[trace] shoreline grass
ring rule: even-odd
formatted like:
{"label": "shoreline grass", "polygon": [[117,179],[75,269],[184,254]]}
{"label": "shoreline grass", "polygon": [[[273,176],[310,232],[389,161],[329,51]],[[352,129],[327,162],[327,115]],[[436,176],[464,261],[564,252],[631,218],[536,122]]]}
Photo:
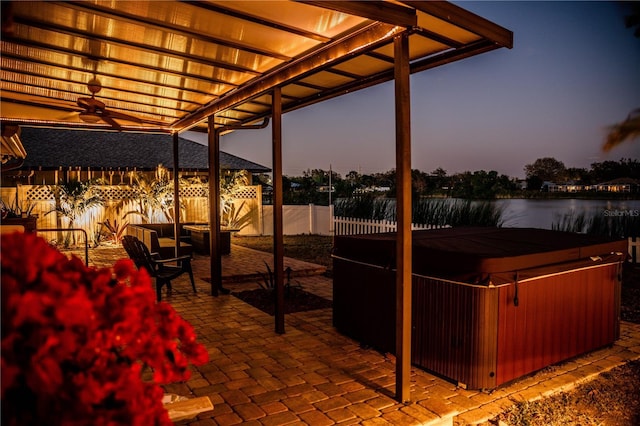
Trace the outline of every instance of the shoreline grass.
{"label": "shoreline grass", "polygon": [[[503,222],[504,208],[490,201],[483,201],[460,199],[440,199],[424,198],[414,201],[412,208],[412,222],[416,224],[429,225],[436,227],[451,226],[481,226],[500,227]],[[396,221],[396,199],[364,196],[352,198],[342,198],[335,201],[334,212],[335,216],[364,219]]]}

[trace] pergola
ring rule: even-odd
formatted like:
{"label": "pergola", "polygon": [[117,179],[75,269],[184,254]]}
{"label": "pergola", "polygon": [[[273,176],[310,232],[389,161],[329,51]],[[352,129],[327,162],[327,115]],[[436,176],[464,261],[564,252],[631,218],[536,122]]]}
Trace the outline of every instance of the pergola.
{"label": "pergola", "polygon": [[[210,220],[212,231],[219,230],[219,140],[222,133],[240,129],[265,127],[271,119],[273,155],[274,209],[274,264],[277,300],[275,332],[284,333],[282,205],[282,114],[308,105],[394,79],[395,83],[396,153],[398,224],[397,241],[396,398],[401,401],[410,400],[411,294],[411,199],[410,74],[500,48],[512,48],[512,32],[448,2],[420,1],[91,1],[2,2],[2,19],[0,104],[3,138],[10,138],[14,126],[49,126],[130,132],[158,132],[174,134],[174,170],[178,169],[177,143],[179,131],[202,130],[209,134]],[[211,245],[212,294],[218,295],[222,277],[219,232],[212,232]],[[87,100],[92,91],[102,88],[95,96],[102,104]]]}

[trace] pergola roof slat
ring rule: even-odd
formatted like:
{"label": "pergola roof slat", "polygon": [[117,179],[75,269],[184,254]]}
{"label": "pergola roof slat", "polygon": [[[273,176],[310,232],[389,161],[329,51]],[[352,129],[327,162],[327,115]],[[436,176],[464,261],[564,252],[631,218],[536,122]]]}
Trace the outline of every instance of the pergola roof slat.
{"label": "pergola roof slat", "polygon": [[155,28],[188,37],[198,38],[206,42],[244,51],[255,54],[265,56],[269,56],[284,61],[288,60],[291,58],[276,51],[257,48],[251,45],[235,42],[217,37],[209,36],[169,22],[156,20],[148,18],[146,19],[115,9],[106,8],[89,2],[70,1],[65,3],[66,7],[71,7],[92,12],[98,15],[109,17],[116,17],[121,20],[139,24],[144,24],[145,27]]}
{"label": "pergola roof slat", "polygon": [[[403,33],[409,36],[411,72],[417,72],[497,48],[513,46],[513,34],[502,27],[452,4],[427,1],[242,1],[149,1],[91,0],[63,2],[34,1],[3,4],[3,18],[11,25],[3,25],[0,46],[0,68],[8,78],[0,93],[0,122],[10,124],[23,123],[105,129],[104,123],[84,123],[75,113],[60,119],[60,102],[66,102],[71,109],[78,98],[90,95],[86,85],[93,78],[100,80],[103,90],[95,95],[97,99],[103,98],[108,107],[159,123],[153,130],[161,132],[183,131],[200,125],[211,114],[225,115],[215,123],[229,124],[232,118],[236,124],[253,123],[269,115],[270,89],[281,86],[285,112],[389,80],[394,66],[393,38]],[[122,130],[150,131],[150,122],[137,126],[131,122]]]}

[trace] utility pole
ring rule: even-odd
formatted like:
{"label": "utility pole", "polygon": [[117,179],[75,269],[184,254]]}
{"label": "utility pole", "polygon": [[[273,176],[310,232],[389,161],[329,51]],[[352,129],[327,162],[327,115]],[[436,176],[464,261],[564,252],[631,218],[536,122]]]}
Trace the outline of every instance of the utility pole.
{"label": "utility pole", "polygon": [[330,163],[329,174],[329,206],[331,206],[332,202],[332,166]]}
{"label": "utility pole", "polygon": [[330,163],[329,174],[329,227],[329,234],[333,234],[334,230],[333,221],[333,216],[332,195],[332,166]]}

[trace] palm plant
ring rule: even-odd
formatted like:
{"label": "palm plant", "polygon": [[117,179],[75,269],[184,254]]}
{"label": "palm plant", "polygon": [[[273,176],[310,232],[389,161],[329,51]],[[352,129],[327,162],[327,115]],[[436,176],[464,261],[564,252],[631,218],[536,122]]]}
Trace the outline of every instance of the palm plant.
{"label": "palm plant", "polygon": [[19,202],[17,193],[16,191],[15,201],[8,205],[0,198],[0,211],[2,211],[2,218],[9,217],[17,217],[30,216],[35,206],[35,205],[30,202],[22,203]]}
{"label": "palm plant", "polygon": [[161,212],[168,223],[174,221],[173,214],[174,200],[173,183],[170,179],[168,170],[159,164],[154,179],[150,179],[144,174],[139,172],[134,174],[133,187],[133,196],[131,201],[133,201],[137,209],[127,212],[124,216],[135,214],[141,216],[143,222],[148,223],[152,221],[154,214]]}
{"label": "palm plant", "polygon": [[[264,262],[267,270],[267,274],[261,273],[264,283],[257,281],[258,285],[265,290],[274,292],[276,289],[275,273],[271,269],[268,263]],[[289,296],[290,289],[296,287],[302,290],[302,286],[298,281],[294,284],[291,283],[291,279],[292,269],[288,265],[284,271],[286,277],[286,281],[284,283],[285,294]]]}
{"label": "palm plant", "polygon": [[100,223],[100,225],[105,227],[108,231],[111,236],[113,244],[119,244],[125,234],[125,230],[129,224],[128,222],[118,223],[117,219],[114,219],[113,225],[108,218],[105,221]]}
{"label": "palm plant", "polygon": [[229,229],[240,230],[244,228],[250,224],[252,219],[252,209],[244,211],[245,204],[247,203],[243,201],[238,207],[234,203],[230,203],[230,208],[226,211],[224,213],[222,221],[223,226]]}
{"label": "palm plant", "polygon": [[226,172],[222,173],[220,181],[221,222],[224,226],[236,229],[241,226],[247,226],[249,214],[241,215],[244,203],[237,208],[234,203],[234,199],[236,198],[239,191],[242,187],[248,185],[248,180],[246,172],[242,171]]}
{"label": "palm plant", "polygon": [[[56,212],[58,218],[59,228],[62,224],[61,219],[66,217],[68,228],[74,228],[91,208],[102,206],[104,201],[100,193],[95,190],[95,186],[88,182],[80,182],[76,180],[72,180],[53,186],[49,186],[50,191],[54,194],[55,206],[52,210],[45,213],[45,215]],[[72,240],[74,245],[76,244],[76,237],[74,232],[68,232],[64,238],[64,246],[68,247]]]}

